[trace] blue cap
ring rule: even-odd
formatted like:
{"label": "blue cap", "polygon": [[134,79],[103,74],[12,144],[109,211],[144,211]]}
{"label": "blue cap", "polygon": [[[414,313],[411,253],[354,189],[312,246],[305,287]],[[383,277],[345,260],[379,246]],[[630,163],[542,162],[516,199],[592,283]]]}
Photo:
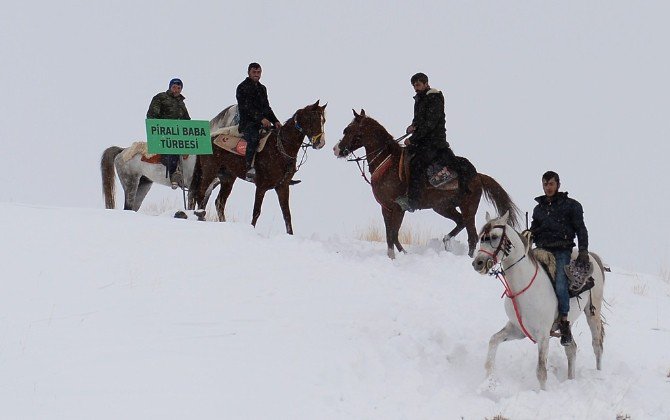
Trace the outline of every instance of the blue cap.
{"label": "blue cap", "polygon": [[172,85],[175,84],[179,85],[183,87],[183,82],[178,78],[174,78],[170,80],[169,84],[169,88],[171,88]]}

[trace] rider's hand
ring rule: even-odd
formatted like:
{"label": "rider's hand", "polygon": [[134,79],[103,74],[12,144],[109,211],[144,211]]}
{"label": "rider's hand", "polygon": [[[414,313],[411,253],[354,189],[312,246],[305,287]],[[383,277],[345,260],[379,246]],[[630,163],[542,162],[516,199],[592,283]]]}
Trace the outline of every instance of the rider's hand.
{"label": "rider's hand", "polygon": [[276,129],[279,129],[283,126],[282,125],[278,120],[274,125]]}
{"label": "rider's hand", "polygon": [[411,145],[410,139],[405,139],[404,142],[405,145],[407,146]]}
{"label": "rider's hand", "polygon": [[414,132],[415,131],[415,127],[413,125],[409,125],[411,126],[408,126],[406,130],[406,134],[409,134]]}
{"label": "rider's hand", "polygon": [[527,229],[520,233],[526,239],[528,243],[532,243],[533,235],[532,231],[529,229]]}
{"label": "rider's hand", "polygon": [[576,263],[583,265],[588,265],[590,261],[589,260],[589,254],[587,250],[580,250],[578,256],[576,260]]}
{"label": "rider's hand", "polygon": [[265,128],[267,128],[271,126],[272,125],[270,121],[266,118],[263,118],[261,121],[262,126]]}

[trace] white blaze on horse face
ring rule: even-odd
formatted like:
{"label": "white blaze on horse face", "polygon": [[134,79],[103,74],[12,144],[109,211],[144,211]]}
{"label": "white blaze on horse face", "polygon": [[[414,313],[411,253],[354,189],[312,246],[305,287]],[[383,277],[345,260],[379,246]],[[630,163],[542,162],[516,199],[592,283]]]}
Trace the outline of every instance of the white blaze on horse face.
{"label": "white blaze on horse face", "polygon": [[339,146],[340,142],[338,141],[333,148],[334,153],[336,157],[340,157],[340,150]]}

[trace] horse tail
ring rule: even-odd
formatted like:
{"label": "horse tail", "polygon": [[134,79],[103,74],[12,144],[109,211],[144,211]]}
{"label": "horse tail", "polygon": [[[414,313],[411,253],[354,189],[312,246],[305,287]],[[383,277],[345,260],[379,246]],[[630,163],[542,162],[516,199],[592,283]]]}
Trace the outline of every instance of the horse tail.
{"label": "horse tail", "polygon": [[509,195],[497,181],[491,177],[481,173],[477,173],[482,184],[484,196],[488,202],[492,204],[499,215],[509,212],[509,218],[508,220],[513,227],[519,226],[519,209]]}
{"label": "horse tail", "polygon": [[115,170],[114,161],[116,156],[124,150],[123,148],[116,146],[111,146],[104,151],[102,155],[100,165],[102,180],[102,191],[106,209],[115,209]]}
{"label": "horse tail", "polygon": [[603,283],[605,280],[605,272],[608,271],[599,255],[593,252],[590,252],[590,254],[596,261],[602,273],[603,277]]}

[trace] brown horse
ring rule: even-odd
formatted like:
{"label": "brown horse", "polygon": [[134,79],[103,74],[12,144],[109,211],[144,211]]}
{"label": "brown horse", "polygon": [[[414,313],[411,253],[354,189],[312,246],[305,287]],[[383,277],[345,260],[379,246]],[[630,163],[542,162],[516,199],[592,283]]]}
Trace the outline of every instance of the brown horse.
{"label": "brown horse", "polygon": [[[395,258],[394,246],[401,252],[405,252],[397,237],[405,213],[394,200],[398,197],[405,194],[407,189],[407,179],[401,179],[400,168],[404,148],[399,145],[381,124],[370,117],[362,109],[360,114],[354,113],[354,119],[343,131],[344,136],[334,147],[335,156],[345,157],[361,147],[365,148],[366,158],[371,174],[371,184],[374,197],[381,204],[386,231],[387,253],[390,258]],[[518,209],[504,189],[492,177],[478,172],[468,183],[469,193],[461,193],[458,189],[448,190],[429,188],[427,178],[424,177],[423,191],[419,204],[420,209],[432,209],[439,214],[454,221],[457,226],[443,239],[445,246],[465,227],[468,235],[469,254],[472,258],[478,239],[475,223],[475,217],[482,193],[492,203],[499,214],[510,212],[510,222],[513,226],[517,224]]]}
{"label": "brown horse", "polygon": [[[315,103],[299,110],[278,130],[271,133],[262,151],[257,153],[255,159],[256,177],[255,182],[256,188],[252,222],[254,227],[261,213],[262,203],[266,192],[272,188],[276,191],[288,234],[293,234],[289,202],[289,187],[291,179],[297,170],[296,157],[301,147],[310,145],[317,150],[325,145],[324,125],[326,105],[320,107],[318,99]],[[236,178],[245,179],[246,169],[245,157],[232,153],[214,145],[212,155],[198,155],[190,188],[193,198],[198,209],[204,209],[206,205],[207,188],[217,176],[220,181],[220,191],[215,202],[219,220],[225,222],[225,205]],[[303,144],[304,137],[309,138],[309,143]]]}

